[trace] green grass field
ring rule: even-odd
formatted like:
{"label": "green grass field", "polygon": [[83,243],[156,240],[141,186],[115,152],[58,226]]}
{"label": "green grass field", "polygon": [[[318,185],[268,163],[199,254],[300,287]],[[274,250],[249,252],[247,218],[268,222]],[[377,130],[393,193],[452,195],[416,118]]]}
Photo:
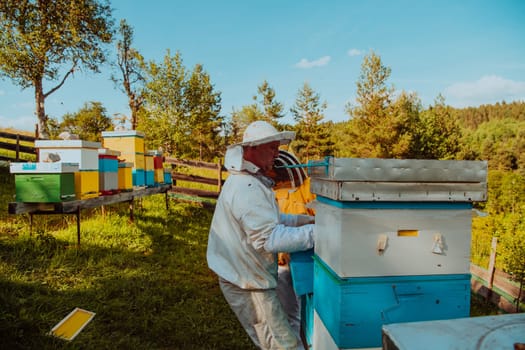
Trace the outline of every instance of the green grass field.
{"label": "green grass field", "polygon": [[[14,190],[11,176],[4,171],[0,176],[0,306],[0,348],[5,349],[251,349],[252,345],[222,297],[216,277],[207,267],[205,256],[208,230],[212,212],[198,206],[172,201],[167,212],[163,195],[155,195],[143,200],[141,209],[135,211],[135,221],[131,224],[127,205],[115,205],[106,208],[103,218],[100,209],[82,211],[82,238],[80,250],[76,248],[76,228],[74,216],[36,216],[32,237],[29,233],[28,218],[23,215],[7,215],[7,202],[12,201]],[[95,317],[79,335],[71,342],[48,336],[48,331],[76,307],[82,308],[96,313]]]}
{"label": "green grass field", "polygon": [[[82,211],[81,249],[76,248],[76,228],[74,216],[36,216],[32,236],[29,230],[28,217],[24,215],[8,215],[6,203],[13,201],[14,187],[13,179],[6,167],[0,168],[0,349],[253,349],[252,345],[224,300],[219,289],[216,276],[208,269],[205,256],[208,230],[213,211],[196,205],[171,201],[169,210],[165,209],[164,195],[154,195],[137,203],[134,223],[130,222],[127,204],[107,206],[104,217],[100,209]],[[76,307],[97,313],[95,317],[77,337],[70,342],[47,335],[51,328]],[[473,297],[472,316],[497,313],[496,309]]]}

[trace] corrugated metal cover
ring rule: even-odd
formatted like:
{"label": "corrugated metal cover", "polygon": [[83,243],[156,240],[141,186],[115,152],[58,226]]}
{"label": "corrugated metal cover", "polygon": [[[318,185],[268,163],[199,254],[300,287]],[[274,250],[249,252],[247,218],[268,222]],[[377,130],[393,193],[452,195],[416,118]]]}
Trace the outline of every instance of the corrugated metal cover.
{"label": "corrugated metal cover", "polygon": [[487,201],[487,161],[423,160],[417,160],[342,158],[330,158],[327,167],[322,166],[309,168],[312,179],[311,189],[312,193],[336,200],[345,201],[464,201],[468,202],[479,201]]}

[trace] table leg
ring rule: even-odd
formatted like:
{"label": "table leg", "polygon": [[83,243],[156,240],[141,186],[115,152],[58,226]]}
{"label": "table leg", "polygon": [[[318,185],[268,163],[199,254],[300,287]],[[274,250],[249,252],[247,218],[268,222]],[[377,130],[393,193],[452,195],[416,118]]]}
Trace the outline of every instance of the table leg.
{"label": "table leg", "polygon": [[77,230],[77,248],[80,248],[80,207],[78,207],[76,211]]}
{"label": "table leg", "polygon": [[134,220],[134,202],[132,198],[129,202],[130,216],[130,221],[133,222]]}

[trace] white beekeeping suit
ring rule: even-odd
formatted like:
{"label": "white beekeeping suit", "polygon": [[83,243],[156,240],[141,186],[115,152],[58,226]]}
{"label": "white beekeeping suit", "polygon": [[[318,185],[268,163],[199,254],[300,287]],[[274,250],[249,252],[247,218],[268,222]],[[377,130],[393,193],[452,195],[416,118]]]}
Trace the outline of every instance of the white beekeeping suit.
{"label": "white beekeeping suit", "polygon": [[312,249],[314,240],[313,233],[314,225],[307,223],[312,219],[306,215],[289,215],[279,214],[279,210],[272,187],[273,181],[263,173],[255,160],[247,161],[247,147],[252,147],[249,154],[255,154],[260,146],[261,152],[271,144],[289,143],[295,134],[291,132],[279,132],[268,123],[259,121],[249,125],[244,134],[243,143],[229,147],[224,163],[230,173],[222,189],[218,200],[210,229],[207,253],[208,266],[219,276],[221,289],[226,299],[255,345],[262,349],[302,349],[302,345],[292,330],[275,291],[277,283],[277,252],[291,252]]}

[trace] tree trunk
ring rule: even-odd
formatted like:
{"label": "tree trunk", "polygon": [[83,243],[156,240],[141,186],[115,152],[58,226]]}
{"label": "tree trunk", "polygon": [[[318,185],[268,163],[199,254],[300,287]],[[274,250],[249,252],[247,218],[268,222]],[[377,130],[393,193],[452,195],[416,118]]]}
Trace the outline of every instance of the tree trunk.
{"label": "tree trunk", "polygon": [[47,117],[45,113],[45,109],[44,104],[45,98],[43,90],[42,80],[38,80],[34,82],[35,91],[36,111],[38,122],[39,137],[43,139],[49,139],[49,132],[47,124]]}

